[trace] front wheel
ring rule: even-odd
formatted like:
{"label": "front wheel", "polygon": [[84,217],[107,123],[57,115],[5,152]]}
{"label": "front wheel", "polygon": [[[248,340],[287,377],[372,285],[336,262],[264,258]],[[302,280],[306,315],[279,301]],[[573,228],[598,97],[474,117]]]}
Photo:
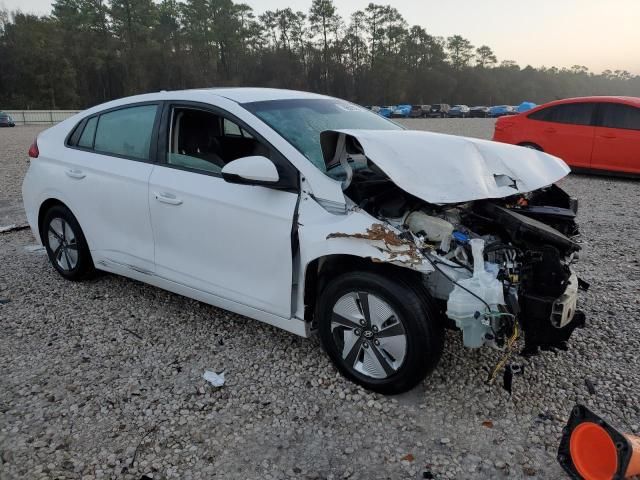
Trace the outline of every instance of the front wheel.
{"label": "front wheel", "polygon": [[351,272],[333,279],[321,294],[318,304],[317,316],[321,341],[330,358],[343,375],[368,389],[385,394],[395,394],[404,392],[412,388],[427,376],[437,365],[443,348],[443,329],[436,312],[428,300],[401,279],[395,279],[369,272]]}

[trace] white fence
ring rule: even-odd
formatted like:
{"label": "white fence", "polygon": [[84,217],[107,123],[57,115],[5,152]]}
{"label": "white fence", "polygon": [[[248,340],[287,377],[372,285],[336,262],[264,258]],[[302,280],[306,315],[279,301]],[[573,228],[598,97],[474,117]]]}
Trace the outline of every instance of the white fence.
{"label": "white fence", "polygon": [[79,112],[75,110],[4,110],[4,112],[9,114],[17,125],[54,124],[59,122]]}

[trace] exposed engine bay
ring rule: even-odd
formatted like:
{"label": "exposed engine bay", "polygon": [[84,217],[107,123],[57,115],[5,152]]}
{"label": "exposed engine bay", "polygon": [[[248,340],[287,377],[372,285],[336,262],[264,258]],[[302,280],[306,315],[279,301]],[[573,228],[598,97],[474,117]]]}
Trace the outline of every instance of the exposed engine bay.
{"label": "exposed engine bay", "polygon": [[[401,232],[401,236],[413,243],[433,268],[423,275],[424,285],[440,306],[440,310],[450,323],[462,331],[464,345],[473,348],[488,346],[500,348],[511,347],[520,332],[524,333],[525,344],[524,353],[533,355],[540,349],[566,349],[566,343],[574,329],[584,325],[585,316],[577,307],[578,288],[587,289],[589,284],[578,279],[570,266],[576,260],[580,247],[573,238],[579,233],[575,221],[578,206],[576,200],[554,184],[530,192],[518,193],[504,197],[443,204],[430,203],[407,192],[366,156],[358,141],[352,137],[340,135],[330,147],[335,154],[328,164],[329,173],[342,182],[344,193],[359,208]],[[512,189],[517,190],[516,180],[508,175],[496,174],[494,180],[499,187],[514,185]]]}

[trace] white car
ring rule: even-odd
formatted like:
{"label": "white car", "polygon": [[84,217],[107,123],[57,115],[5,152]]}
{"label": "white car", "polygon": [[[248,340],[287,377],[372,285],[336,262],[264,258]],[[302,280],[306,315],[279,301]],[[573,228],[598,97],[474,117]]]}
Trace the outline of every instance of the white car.
{"label": "white car", "polygon": [[569,267],[579,246],[566,235],[574,234],[576,203],[554,184],[570,171],[561,160],[535,150],[480,140],[408,130],[350,102],[315,94],[273,89],[225,88],[153,93],[117,100],[86,110],[41,133],[28,152],[32,160],[23,184],[24,205],[31,229],[46,248],[53,267],[67,280],[84,280],[97,269],[126,276],[307,336],[317,330],[329,356],[343,374],[371,390],[393,394],[412,388],[436,366],[442,350],[445,326],[461,328],[465,345],[474,348],[486,345],[503,349],[506,356],[522,330],[528,351],[563,345],[585,316],[576,307],[578,280]]}

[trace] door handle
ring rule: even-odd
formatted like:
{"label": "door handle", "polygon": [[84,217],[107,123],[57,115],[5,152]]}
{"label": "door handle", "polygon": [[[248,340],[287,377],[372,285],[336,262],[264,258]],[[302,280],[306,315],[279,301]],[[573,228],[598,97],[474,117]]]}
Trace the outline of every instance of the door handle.
{"label": "door handle", "polygon": [[604,134],[600,135],[601,138],[610,139],[615,139],[616,137],[616,135],[614,134]]}
{"label": "door handle", "polygon": [[556,133],[556,129],[554,128],[548,128],[543,131],[546,133]]}
{"label": "door handle", "polygon": [[154,192],[155,197],[158,201],[172,205],[180,205],[184,202],[182,200],[178,198],[174,195],[170,193],[164,192]]}
{"label": "door handle", "polygon": [[72,178],[77,179],[82,179],[86,177],[86,173],[85,175],[81,170],[75,169],[69,169],[65,171],[66,175]]}

